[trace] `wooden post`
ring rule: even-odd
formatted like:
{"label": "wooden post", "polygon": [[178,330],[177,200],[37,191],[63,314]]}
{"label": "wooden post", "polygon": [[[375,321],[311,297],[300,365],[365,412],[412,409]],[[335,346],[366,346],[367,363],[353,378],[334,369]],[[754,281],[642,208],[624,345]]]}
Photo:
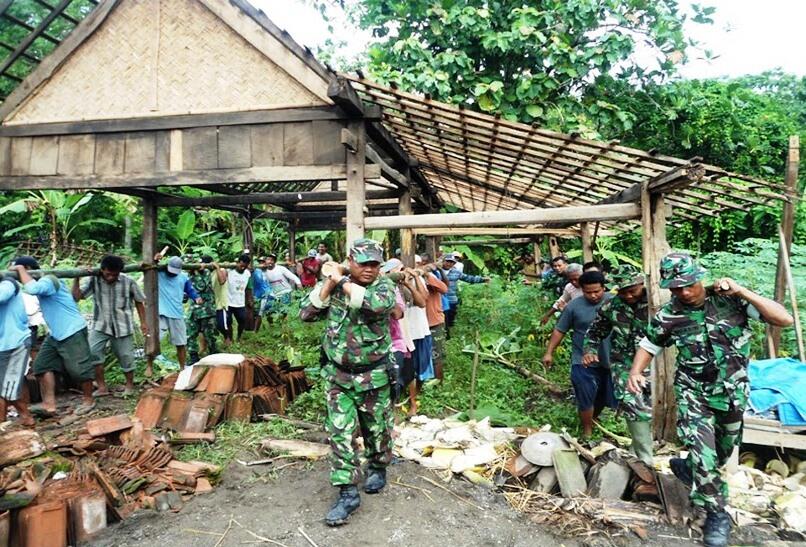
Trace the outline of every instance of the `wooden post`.
{"label": "wooden post", "polygon": [[[783,305],[785,300],[786,290],[786,280],[784,255],[790,255],[791,251],[794,228],[794,215],[795,203],[787,200],[784,204],[781,226],[783,232],[785,248],[779,244],[779,250],[774,297],[775,301]],[[795,135],[789,137],[789,146],[786,164],[785,181],[786,186],[793,194],[797,192],[800,147],[799,136]],[[779,349],[781,340],[781,328],[769,326],[767,330],[768,337],[771,341],[772,349],[775,354],[768,357],[774,357],[780,353]]]}
{"label": "wooden post", "polygon": [[[160,354],[158,296],[158,278],[156,269],[148,269],[143,273],[147,325],[148,335],[145,340],[145,352],[148,357],[155,357]],[[154,257],[158,250],[157,231],[157,218],[158,208],[156,202],[149,198],[142,198],[143,212],[142,255],[142,262],[147,265],[154,265]]]}
{"label": "wooden post", "polygon": [[[408,228],[400,229],[401,255],[401,260],[405,266],[413,268],[415,265],[415,238],[412,229]],[[411,193],[409,189],[405,189],[401,194],[399,198],[399,215],[409,215],[413,214],[413,210],[411,202]]]}
{"label": "wooden post", "polygon": [[[662,305],[669,299],[669,292],[659,288],[659,264],[662,257],[670,251],[666,237],[666,214],[665,201],[662,194],[650,195],[647,185],[643,184],[641,196],[642,220],[642,254],[650,312],[651,315],[657,312]],[[665,349],[655,357],[652,366],[652,390],[653,424],[655,438],[659,440],[674,440],[676,435],[676,413],[677,407],[673,389],[675,369],[675,353],[673,349]]]}
{"label": "wooden post", "polygon": [[432,261],[436,262],[441,239],[441,236],[426,236],[426,240],[425,245],[426,252],[430,257]]}
{"label": "wooden post", "polygon": [[253,248],[254,244],[254,238],[252,224],[251,212],[246,212],[242,214],[243,240],[244,250],[248,250],[254,260],[256,257],[256,250]]}
{"label": "wooden post", "polygon": [[348,129],[356,137],[356,151],[347,150],[347,170],[346,191],[347,195],[346,206],[346,252],[348,253],[353,241],[364,236],[364,224],[366,193],[364,176],[366,139],[365,129],[363,120],[359,119],[348,122]]}
{"label": "wooden post", "polygon": [[[541,246],[541,237],[535,237],[532,244],[533,248],[533,253],[534,263],[539,270],[539,264],[542,257]],[[542,273],[542,272],[538,270],[538,273]]]}
{"label": "wooden post", "polygon": [[593,261],[593,252],[590,228],[588,222],[584,222],[580,224],[580,228],[582,243],[583,262],[587,263],[588,262]]}
{"label": "wooden post", "polygon": [[296,262],[296,229],[293,224],[289,223],[288,234],[289,232],[289,243],[288,247],[289,257],[292,262]]}
{"label": "wooden post", "polygon": [[551,258],[562,255],[562,252],[558,243],[557,237],[549,237],[549,249]]}

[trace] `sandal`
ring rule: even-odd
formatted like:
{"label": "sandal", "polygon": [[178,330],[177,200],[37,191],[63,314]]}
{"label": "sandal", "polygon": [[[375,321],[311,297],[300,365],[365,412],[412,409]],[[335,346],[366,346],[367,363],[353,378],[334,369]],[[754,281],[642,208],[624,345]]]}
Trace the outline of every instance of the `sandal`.
{"label": "sandal", "polygon": [[41,406],[31,406],[29,410],[32,415],[37,418],[46,419],[55,417],[57,415],[57,411],[51,411]]}
{"label": "sandal", "polygon": [[83,403],[79,405],[74,409],[73,414],[78,415],[83,415],[87,414],[92,411],[96,407],[96,403],[94,401],[91,403]]}

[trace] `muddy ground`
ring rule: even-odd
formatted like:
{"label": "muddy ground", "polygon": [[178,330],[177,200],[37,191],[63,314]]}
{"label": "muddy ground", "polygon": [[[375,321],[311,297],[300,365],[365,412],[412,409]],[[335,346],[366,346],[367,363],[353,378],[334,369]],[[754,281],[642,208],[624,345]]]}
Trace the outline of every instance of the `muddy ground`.
{"label": "muddy ground", "polygon": [[[468,545],[477,546],[608,545],[600,539],[574,539],[555,537],[545,528],[512,510],[501,495],[460,480],[451,481],[449,490],[481,508],[474,507],[424,481],[421,475],[437,480],[436,476],[416,464],[404,462],[393,465],[389,473],[391,484],[379,495],[362,495],[362,506],[344,527],[328,528],[322,519],[332,502],[335,490],[327,484],[327,463],[319,462],[298,468],[288,468],[271,475],[257,466],[247,468],[235,462],[225,470],[221,484],[212,493],[195,497],[178,513],[159,513],[143,511],[105,531],[92,544],[99,547],[109,547],[232,546],[259,541],[249,532],[291,547],[310,547],[300,528],[319,546],[373,546],[388,545],[433,546]],[[618,545],[696,545],[680,539],[657,537],[644,544],[635,537],[615,538]],[[398,480],[410,485],[428,489],[433,502],[420,490],[394,484]],[[665,530],[663,535],[675,535],[681,531]]]}

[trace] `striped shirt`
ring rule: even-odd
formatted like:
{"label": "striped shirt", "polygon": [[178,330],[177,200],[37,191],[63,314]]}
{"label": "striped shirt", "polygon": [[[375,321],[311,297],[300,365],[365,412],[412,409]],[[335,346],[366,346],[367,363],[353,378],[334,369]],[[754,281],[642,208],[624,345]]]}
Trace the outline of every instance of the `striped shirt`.
{"label": "striped shirt", "polygon": [[108,335],[119,338],[133,334],[134,329],[133,312],[134,302],[145,302],[144,293],[132,278],[121,273],[115,283],[109,284],[99,276],[95,276],[85,281],[81,288],[81,297],[86,299],[89,295],[94,295],[93,324],[93,329]]}

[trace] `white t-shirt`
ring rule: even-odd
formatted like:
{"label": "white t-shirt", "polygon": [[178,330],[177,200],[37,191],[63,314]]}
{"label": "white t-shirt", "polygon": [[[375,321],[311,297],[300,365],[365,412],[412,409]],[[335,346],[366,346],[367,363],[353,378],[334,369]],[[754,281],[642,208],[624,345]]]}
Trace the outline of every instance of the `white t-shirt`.
{"label": "white t-shirt", "polygon": [[454,266],[455,269],[463,273],[464,267],[464,263],[460,261],[457,261]]}
{"label": "white t-shirt", "polygon": [[234,269],[230,269],[228,272],[228,281],[227,285],[228,293],[228,302],[230,307],[245,307],[245,290],[252,274],[247,268],[241,274]]}
{"label": "white t-shirt", "polygon": [[264,277],[271,287],[272,294],[276,296],[288,293],[296,286],[301,286],[301,280],[289,270],[283,266],[275,265],[274,269],[268,269],[264,270]]}
{"label": "white t-shirt", "polygon": [[[414,305],[407,305],[404,316],[406,317],[408,325],[408,332],[412,340],[422,339],[431,334],[428,322],[427,312],[425,308],[421,308]],[[422,278],[418,276],[415,279],[418,284],[423,284]]]}
{"label": "white t-shirt", "polygon": [[34,295],[22,292],[23,301],[26,312],[28,316],[28,323],[29,327],[39,326],[46,323],[42,314],[38,298]]}

